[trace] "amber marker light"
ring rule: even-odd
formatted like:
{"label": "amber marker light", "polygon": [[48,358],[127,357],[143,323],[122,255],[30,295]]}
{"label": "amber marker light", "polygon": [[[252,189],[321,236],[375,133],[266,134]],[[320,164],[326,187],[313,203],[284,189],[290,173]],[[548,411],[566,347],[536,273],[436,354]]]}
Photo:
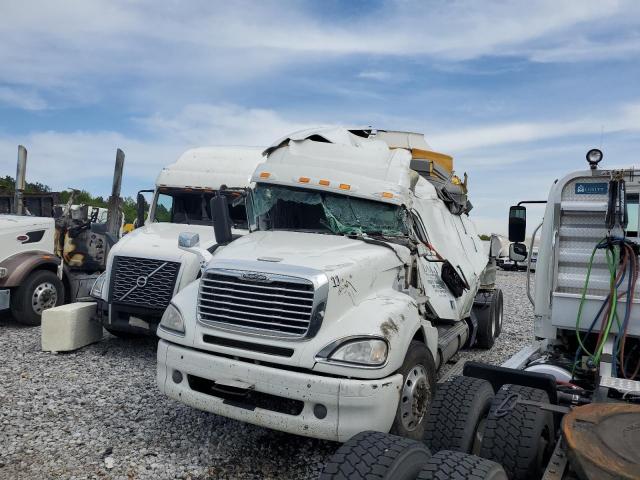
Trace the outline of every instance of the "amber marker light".
{"label": "amber marker light", "polygon": [[345,190],[350,190],[351,186],[348,184],[341,183],[339,186],[340,189]]}
{"label": "amber marker light", "polygon": [[319,184],[323,186],[329,186],[330,184],[331,183],[327,180],[319,180]]}
{"label": "amber marker light", "polygon": [[260,174],[260,178],[264,178],[265,179],[269,178],[271,174],[268,172],[261,172]]}
{"label": "amber marker light", "polygon": [[308,183],[310,182],[310,178],[308,177],[301,177],[297,180],[301,183]]}
{"label": "amber marker light", "polygon": [[388,192],[382,192],[382,197],[385,198],[393,198],[394,195],[392,193]]}

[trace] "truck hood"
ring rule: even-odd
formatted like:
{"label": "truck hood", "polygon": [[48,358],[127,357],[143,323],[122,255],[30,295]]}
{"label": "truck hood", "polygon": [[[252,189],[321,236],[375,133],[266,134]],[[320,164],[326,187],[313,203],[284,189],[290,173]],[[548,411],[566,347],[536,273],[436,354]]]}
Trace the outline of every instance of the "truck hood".
{"label": "truck hood", "polygon": [[24,216],[16,215],[2,214],[0,217],[0,229],[21,227],[25,228],[33,226],[39,226],[44,228],[53,226],[54,222],[53,218],[45,217]]}
{"label": "truck hood", "polygon": [[256,262],[256,270],[263,261],[266,269],[275,262],[281,265],[300,266],[326,272],[350,269],[357,265],[363,265],[370,269],[381,271],[396,267],[402,263],[398,257],[408,259],[408,249],[398,245],[392,246],[398,255],[390,249],[383,246],[370,244],[363,241],[342,236],[286,231],[260,231],[252,233],[234,241],[216,254],[212,266],[218,261],[223,261],[227,265],[234,260],[243,262]]}
{"label": "truck hood", "polygon": [[154,258],[175,261],[181,261],[185,255],[193,255],[178,248],[178,237],[181,232],[191,232],[198,233],[200,237],[200,245],[205,249],[216,243],[213,226],[194,225],[165,223],[150,223],[127,234],[118,241],[111,250],[111,255],[119,255],[146,258]]}

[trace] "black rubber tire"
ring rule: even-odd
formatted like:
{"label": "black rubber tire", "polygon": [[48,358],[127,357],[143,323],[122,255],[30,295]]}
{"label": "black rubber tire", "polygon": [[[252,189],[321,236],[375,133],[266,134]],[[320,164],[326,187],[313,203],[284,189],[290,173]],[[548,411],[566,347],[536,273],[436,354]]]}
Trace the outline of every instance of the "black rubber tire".
{"label": "black rubber tire", "polygon": [[476,309],[476,316],[478,323],[477,327],[476,342],[475,346],[484,349],[490,349],[494,344],[495,339],[494,334],[495,322],[494,303],[493,296],[491,302],[487,305]]}
{"label": "black rubber tire", "polygon": [[23,324],[31,326],[37,326],[41,324],[41,314],[37,314],[32,307],[32,297],[36,288],[43,283],[47,282],[53,285],[56,291],[56,298],[55,307],[64,304],[64,287],[61,281],[54,272],[46,270],[36,270],[29,275],[22,283],[19,287],[11,292],[11,312],[14,319]]}
{"label": "black rubber tire", "polygon": [[427,397],[424,401],[426,402],[426,409],[424,414],[415,428],[410,430],[403,425],[401,409],[403,400],[402,387],[394,421],[390,430],[390,433],[415,440],[422,441],[424,434],[425,425],[430,403],[435,391],[435,381],[436,377],[434,360],[427,346],[422,342],[413,340],[410,344],[401,367],[398,371],[403,377],[403,387],[409,373],[418,365],[422,365],[426,371],[428,387]]}
{"label": "black rubber tire", "polygon": [[329,459],[320,475],[318,480],[414,480],[431,455],[427,447],[421,442],[380,432],[366,431],[356,435],[342,445]]}
{"label": "black rubber tire", "polygon": [[450,381],[438,384],[436,392],[432,400],[425,427],[424,441],[432,453],[448,450],[472,454],[478,426],[488,413],[494,396],[493,388],[488,381],[470,377],[459,376]]}
{"label": "black rubber tire", "polygon": [[497,463],[474,455],[470,455],[462,452],[443,450],[432,456],[426,463],[416,479],[421,480],[508,480],[507,476],[503,468]]}
{"label": "black rubber tire", "polygon": [[495,319],[495,332],[494,339],[499,337],[502,330],[503,316],[503,292],[499,289],[495,289],[492,301],[495,305],[494,304],[493,312]]}
{"label": "black rubber tire", "polygon": [[525,400],[548,403],[549,399],[547,393],[542,390],[518,385],[506,384],[499,390],[494,398],[485,424],[484,435],[479,456],[501,463],[511,480],[532,480],[541,478],[546,464],[553,450],[555,438],[554,426],[552,413],[535,406],[529,405],[517,404],[503,416],[497,412],[505,402],[516,395]]}

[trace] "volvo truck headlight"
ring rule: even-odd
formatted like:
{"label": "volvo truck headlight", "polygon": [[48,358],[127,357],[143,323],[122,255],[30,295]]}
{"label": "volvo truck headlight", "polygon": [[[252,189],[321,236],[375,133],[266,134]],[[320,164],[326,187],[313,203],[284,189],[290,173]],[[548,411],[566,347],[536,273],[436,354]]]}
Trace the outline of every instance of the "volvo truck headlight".
{"label": "volvo truck headlight", "polygon": [[183,334],[185,331],[185,327],[183,318],[180,312],[177,307],[170,303],[163,315],[160,324],[160,326],[167,330],[178,333]]}
{"label": "volvo truck headlight", "polygon": [[388,351],[387,343],[383,339],[377,338],[356,338],[346,339],[336,345],[335,343],[325,348],[318,355],[316,360],[333,363],[351,364],[355,366],[380,367],[386,363]]}
{"label": "volvo truck headlight", "polygon": [[96,279],[92,287],[90,292],[90,296],[98,299],[102,298],[102,293],[104,285],[106,278],[106,272],[102,272]]}

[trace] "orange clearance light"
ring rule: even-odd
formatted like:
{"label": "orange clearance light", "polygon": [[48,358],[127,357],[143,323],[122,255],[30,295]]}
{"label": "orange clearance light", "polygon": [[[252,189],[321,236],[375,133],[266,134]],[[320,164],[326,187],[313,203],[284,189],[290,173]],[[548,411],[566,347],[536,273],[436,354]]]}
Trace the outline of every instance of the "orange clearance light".
{"label": "orange clearance light", "polygon": [[319,183],[320,185],[325,186],[329,186],[330,184],[331,183],[327,180],[320,180]]}
{"label": "orange clearance light", "polygon": [[347,184],[341,183],[339,186],[340,189],[345,190],[350,190],[350,188],[351,188],[349,184]]}
{"label": "orange clearance light", "polygon": [[308,177],[300,177],[298,181],[301,183],[308,183],[310,182],[310,178]]}
{"label": "orange clearance light", "polygon": [[382,197],[385,198],[393,198],[394,195],[392,193],[388,192],[382,192]]}
{"label": "orange clearance light", "polygon": [[270,177],[270,173],[268,172],[261,172],[260,174],[260,178],[265,178],[265,179]]}

